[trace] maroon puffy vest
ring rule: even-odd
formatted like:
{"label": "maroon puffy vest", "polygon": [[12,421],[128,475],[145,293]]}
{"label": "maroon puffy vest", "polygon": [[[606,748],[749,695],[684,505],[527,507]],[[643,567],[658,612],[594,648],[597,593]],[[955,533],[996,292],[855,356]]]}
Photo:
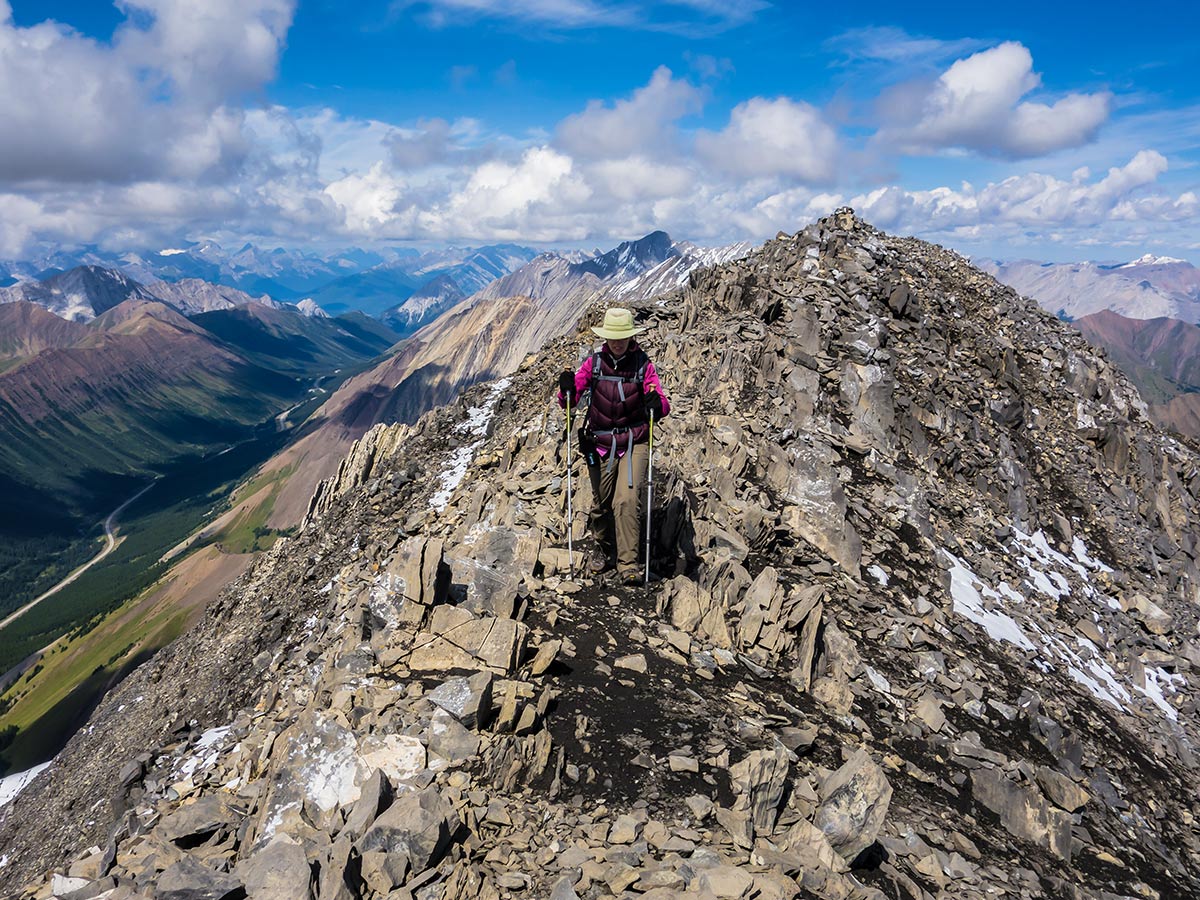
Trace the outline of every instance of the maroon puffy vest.
{"label": "maroon puffy vest", "polygon": [[632,343],[618,363],[605,346],[593,356],[591,395],[588,413],[588,430],[600,445],[606,444],[615,436],[618,449],[624,449],[631,436],[634,444],[647,442],[648,436],[648,421],[643,394],[643,384],[649,357],[636,343]]}

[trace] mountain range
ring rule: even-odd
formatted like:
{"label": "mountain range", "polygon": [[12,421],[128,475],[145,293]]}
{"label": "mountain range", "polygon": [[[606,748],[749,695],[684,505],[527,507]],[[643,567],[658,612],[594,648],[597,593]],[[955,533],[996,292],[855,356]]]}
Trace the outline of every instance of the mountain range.
{"label": "mountain range", "polygon": [[[48,767],[34,774],[0,816],[0,892],[12,895],[463,899],[484,897],[934,900],[941,897],[1184,898],[1200,894],[1200,844],[1195,789],[1200,731],[1196,450],[1155,426],[1130,380],[1074,328],[943,248],[886,234],[843,210],[734,259],[690,272],[681,287],[643,299],[628,298],[673,401],[656,442],[647,585],[585,577],[587,477],[564,443],[562,413],[550,397],[557,372],[573,365],[613,294],[564,315],[565,327],[507,373],[408,423],[375,425],[315,493],[304,523],[220,593],[194,627],[126,677]],[[554,292],[505,304],[492,341],[526,322]],[[527,275],[568,270],[548,259]],[[668,262],[638,261],[643,277]],[[617,286],[589,271],[601,293]]]}
{"label": "mountain range", "polygon": [[377,423],[412,422],[428,409],[449,401],[470,383],[511,373],[547,340],[574,327],[589,304],[601,300],[625,303],[637,302],[685,284],[693,271],[744,255],[750,248],[744,244],[705,250],[687,242],[674,242],[664,232],[657,232],[636,241],[625,242],[607,252],[583,257],[573,254],[544,253],[447,309],[433,322],[418,331],[374,367],[344,382],[313,418],[311,429],[264,467],[266,472],[288,470],[294,472],[276,500],[270,525],[281,528],[299,525],[318,482],[331,476],[356,440]]}
{"label": "mountain range", "polygon": [[1108,309],[1131,319],[1172,318],[1195,324],[1200,321],[1200,271],[1184,260],[1147,254],[1133,261],[1122,263],[1046,263],[1027,260],[1000,262],[993,260],[976,261],[980,268],[1023,294],[1036,298],[1041,306],[1063,318],[1073,319]]}
{"label": "mountain range", "polygon": [[90,265],[77,267],[39,281],[26,281],[0,290],[0,305],[17,302],[37,304],[60,318],[84,322],[91,320],[127,300],[160,302],[185,315],[257,304],[282,309],[286,306],[303,315],[322,316],[328,315],[309,300],[305,305],[282,304],[267,296],[253,297],[237,289],[189,277],[176,282],[159,281],[143,284],[131,278],[121,270]]}
{"label": "mountain range", "polygon": [[[119,640],[128,660],[152,653],[177,632],[150,623],[174,622],[186,629],[223,583],[241,573],[254,552],[268,547],[274,536],[295,530],[307,512],[316,484],[336,473],[345,455],[374,423],[408,421],[490,373],[512,371],[556,329],[572,327],[592,298],[601,294],[625,302],[685,283],[691,270],[745,253],[747,245],[707,251],[656,234],[603,253],[544,254],[517,271],[514,278],[459,302],[455,309],[393,348],[373,367],[353,366],[323,385],[334,393],[310,417],[311,404],[287,420],[292,428],[282,449],[255,470],[246,472],[245,484],[196,525],[190,537],[184,531],[145,560],[169,566],[155,585],[91,631],[65,640],[71,658],[95,659],[100,668],[83,684],[81,672],[41,658],[48,668],[21,682],[6,699],[21,697],[5,722],[21,722],[24,730],[12,750],[24,761],[55,750],[71,732],[62,730],[124,673],[126,664],[112,658]],[[188,321],[266,371],[297,375],[311,331],[387,329],[361,314],[316,321],[260,303],[247,303],[236,308],[192,315]],[[72,627],[70,619],[44,614],[21,626],[28,634],[10,646],[35,651]],[[307,329],[304,334],[272,334],[272,319]],[[78,603],[90,609],[105,594],[80,588]],[[30,731],[31,709],[43,709],[49,722]],[[29,552],[22,550],[12,571],[28,571]],[[27,508],[52,509],[47,495],[26,503]],[[46,314],[40,318],[79,329],[86,328]],[[603,257],[600,267],[578,266],[592,257]],[[162,486],[146,497],[164,496]]]}
{"label": "mountain range", "polygon": [[[212,240],[158,251],[112,253],[93,246],[74,251],[59,250],[26,261],[0,261],[0,286],[19,288],[29,282],[51,282],[50,291],[63,296],[81,292],[75,283],[59,289],[55,278],[75,269],[102,269],[118,271],[131,281],[147,285],[157,283],[182,284],[183,299],[194,301],[195,286],[189,288],[186,283],[207,282],[213,300],[220,302],[219,288],[235,289],[234,303],[241,304],[243,294],[266,297],[277,302],[298,302],[308,298],[332,314],[356,310],[378,317],[390,308],[402,306],[409,297],[436,281],[453,283],[461,300],[498,276],[517,268],[536,254],[528,248],[507,244],[471,248],[445,247],[420,252],[411,248],[351,249],[326,254],[281,248],[263,249],[248,243],[230,251]],[[411,310],[397,314],[403,333],[409,333],[432,317]],[[170,288],[160,286],[155,293],[162,299]],[[45,300],[17,293],[15,299]]]}

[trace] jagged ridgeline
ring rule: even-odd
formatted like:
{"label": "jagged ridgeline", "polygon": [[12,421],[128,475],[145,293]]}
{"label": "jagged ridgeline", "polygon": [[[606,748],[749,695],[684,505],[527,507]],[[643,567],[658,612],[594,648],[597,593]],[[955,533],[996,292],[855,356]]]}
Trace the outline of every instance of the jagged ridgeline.
{"label": "jagged ridgeline", "polygon": [[[665,898],[1188,897],[1200,894],[1196,792],[1197,454],[1151,426],[1130,384],[1077,334],[950,252],[914,240],[891,238],[842,211],[792,236],[782,235],[745,259],[693,274],[690,285],[638,310],[674,407],[657,432],[652,585],[631,588],[568,578],[563,415],[549,397],[556,372],[574,363],[583,333],[558,340],[504,381],[481,385],[411,426],[377,426],[317,494],[301,534],[279,543],[217,602],[202,625],[127,678],[50,767],[7,808],[0,836],[4,892],[123,897],[381,898]],[[575,460],[575,533],[582,536],[587,481]]]}

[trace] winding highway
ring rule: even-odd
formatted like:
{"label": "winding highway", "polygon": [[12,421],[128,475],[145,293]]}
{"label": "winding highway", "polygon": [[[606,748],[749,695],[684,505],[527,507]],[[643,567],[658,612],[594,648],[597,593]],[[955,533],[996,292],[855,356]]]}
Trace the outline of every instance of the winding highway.
{"label": "winding highway", "polygon": [[106,519],[104,524],[106,539],[106,546],[98,555],[77,569],[53,587],[0,621],[0,629],[2,629],[40,603],[75,581],[89,569],[107,557],[117,546],[115,527],[117,518],[127,507],[146,493],[155,484],[152,482],[113,511]]}

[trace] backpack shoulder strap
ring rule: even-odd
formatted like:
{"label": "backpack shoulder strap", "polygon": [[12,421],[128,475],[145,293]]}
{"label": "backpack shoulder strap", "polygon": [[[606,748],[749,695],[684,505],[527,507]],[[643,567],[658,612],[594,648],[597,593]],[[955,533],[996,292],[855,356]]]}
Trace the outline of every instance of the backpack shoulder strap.
{"label": "backpack shoulder strap", "polygon": [[640,359],[636,379],[639,389],[644,386],[647,368],[650,361],[648,354],[644,351],[640,351]]}

